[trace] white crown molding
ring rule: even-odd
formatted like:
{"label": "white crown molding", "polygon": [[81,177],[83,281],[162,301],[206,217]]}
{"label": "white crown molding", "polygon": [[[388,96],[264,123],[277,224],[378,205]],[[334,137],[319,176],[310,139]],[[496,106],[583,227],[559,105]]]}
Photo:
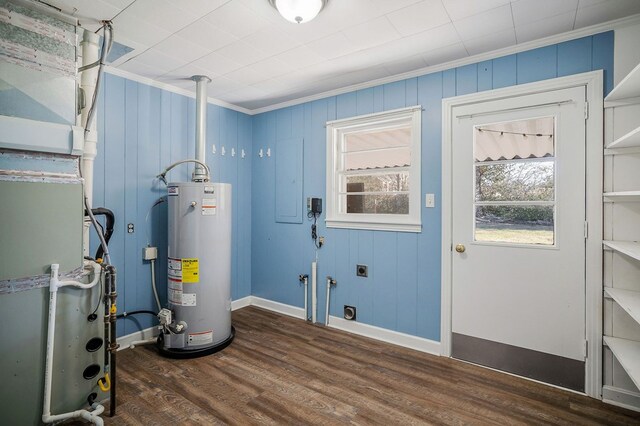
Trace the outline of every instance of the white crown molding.
{"label": "white crown molding", "polygon": [[[104,71],[109,74],[125,78],[129,80],[133,81],[174,93],[192,98],[196,97],[195,93],[182,88],[165,83],[127,71],[109,65],[105,65]],[[207,97],[207,102],[219,106],[226,108],[249,115],[254,115],[253,111],[240,106],[239,106],[211,97]]]}
{"label": "white crown molding", "polygon": [[[567,41],[640,23],[640,13],[630,16],[535,40],[496,50],[491,51],[448,62],[382,78],[340,88],[255,109],[249,109],[217,99],[209,97],[207,102],[223,107],[228,108],[249,115],[254,115],[308,102],[385,84],[425,75],[462,66],[476,63]],[[190,97],[195,99],[195,93],[169,84],[161,82],[110,66],[105,66],[105,72],[175,93]]]}
{"label": "white crown molding", "polygon": [[475,55],[460,59],[399,74],[344,87],[301,98],[251,110],[251,114],[254,115],[308,102],[385,84],[425,75],[462,66],[476,63],[546,46],[596,34],[603,32],[636,24],[640,24],[640,13],[627,17],[590,26],[560,34],[539,39],[496,50]]}

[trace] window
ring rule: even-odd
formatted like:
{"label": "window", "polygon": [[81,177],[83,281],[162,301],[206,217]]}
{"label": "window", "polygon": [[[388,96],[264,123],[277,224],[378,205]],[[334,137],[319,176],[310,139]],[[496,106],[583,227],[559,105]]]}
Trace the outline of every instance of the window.
{"label": "window", "polygon": [[420,200],[421,162],[420,146],[421,142],[421,106],[327,122],[327,227],[420,232],[421,228]]}
{"label": "window", "polygon": [[475,207],[475,222],[474,241],[483,242],[553,246],[555,242],[555,175],[554,116],[476,126],[474,131]]}

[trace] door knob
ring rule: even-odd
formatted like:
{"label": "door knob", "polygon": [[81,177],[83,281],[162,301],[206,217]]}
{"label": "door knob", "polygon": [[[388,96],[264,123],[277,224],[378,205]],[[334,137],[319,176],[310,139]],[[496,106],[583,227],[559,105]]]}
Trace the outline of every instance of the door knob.
{"label": "door knob", "polygon": [[466,248],[463,244],[457,244],[455,247],[456,252],[461,253],[465,252]]}

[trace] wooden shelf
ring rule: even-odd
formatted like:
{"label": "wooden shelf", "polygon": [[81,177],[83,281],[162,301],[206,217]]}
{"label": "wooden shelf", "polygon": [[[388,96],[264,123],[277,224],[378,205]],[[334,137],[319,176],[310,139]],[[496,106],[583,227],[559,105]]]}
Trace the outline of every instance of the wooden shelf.
{"label": "wooden shelf", "polygon": [[617,84],[605,99],[606,102],[619,101],[623,99],[640,97],[640,64],[638,64],[618,85]]}
{"label": "wooden shelf", "polygon": [[632,202],[640,202],[640,191],[623,191],[619,192],[608,192],[603,194],[604,201],[607,202],[625,202],[623,201]]}
{"label": "wooden shelf", "polygon": [[638,323],[640,324],[640,292],[636,291],[612,288],[605,288],[605,292]]}
{"label": "wooden shelf", "polygon": [[640,147],[640,126],[635,129],[617,139],[607,146],[606,149],[624,148],[635,147]]}
{"label": "wooden shelf", "polygon": [[640,342],[633,341],[614,337],[604,336],[604,343],[608,346],[637,387],[640,388]]}
{"label": "wooden shelf", "polygon": [[618,252],[624,254],[637,260],[640,260],[640,243],[631,241],[603,241],[604,246],[608,248]]}

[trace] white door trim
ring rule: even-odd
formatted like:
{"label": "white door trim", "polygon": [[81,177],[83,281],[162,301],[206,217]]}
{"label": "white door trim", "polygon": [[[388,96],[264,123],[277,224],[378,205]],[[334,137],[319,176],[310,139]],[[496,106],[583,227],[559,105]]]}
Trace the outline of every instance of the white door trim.
{"label": "white door trim", "polygon": [[441,355],[451,357],[452,283],[452,156],[452,124],[454,107],[580,86],[586,87],[586,98],[588,105],[588,118],[586,122],[586,219],[588,223],[588,237],[586,241],[586,324],[586,335],[589,347],[586,362],[586,372],[585,394],[601,400],[602,384],[602,210],[603,172],[603,71],[599,70],[590,72],[461,96],[442,99],[442,215],[441,326]]}

